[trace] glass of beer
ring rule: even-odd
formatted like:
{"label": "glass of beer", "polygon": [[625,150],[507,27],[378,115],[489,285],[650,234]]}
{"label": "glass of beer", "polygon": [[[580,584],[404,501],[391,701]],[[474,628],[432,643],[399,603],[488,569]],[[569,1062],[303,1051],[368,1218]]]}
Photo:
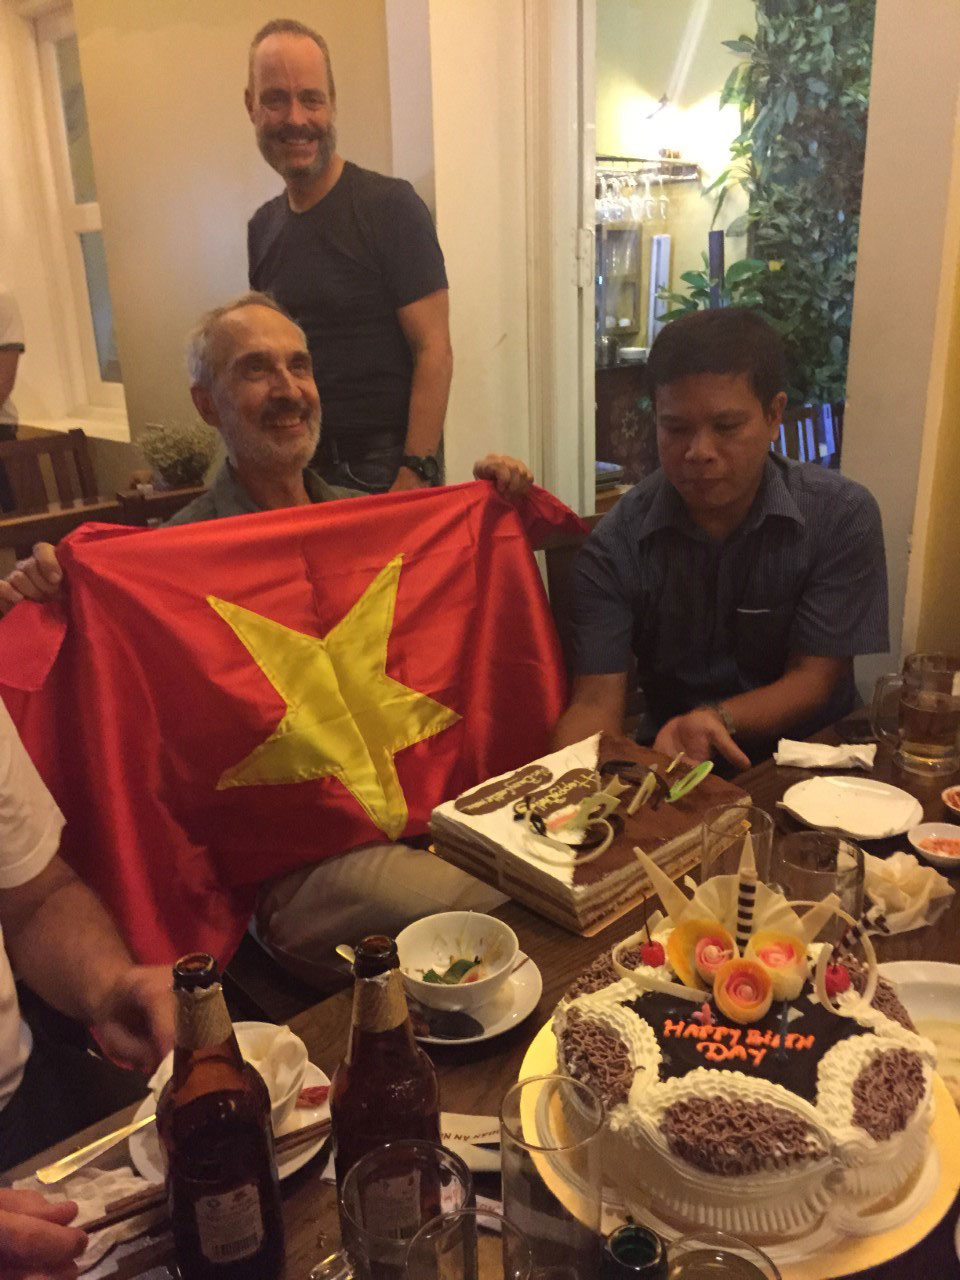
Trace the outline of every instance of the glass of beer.
{"label": "glass of beer", "polygon": [[757,1249],[736,1238],[720,1232],[705,1231],[685,1236],[668,1245],[668,1264],[667,1280],[781,1280],[781,1273],[772,1261]]}
{"label": "glass of beer", "polygon": [[881,676],[876,685],[871,714],[871,724],[876,737],[894,748],[896,764],[907,771],[930,775],[951,773],[960,767],[960,655],[943,653],[915,653],[905,659],[902,673]]}
{"label": "glass of beer", "polygon": [[600,1229],[602,1186],[601,1157],[604,1111],[601,1099],[588,1085],[565,1075],[530,1077],[513,1086],[504,1099],[501,1110],[501,1169],[504,1216],[525,1235],[530,1247],[536,1280],[572,1280],[599,1275],[602,1240]]}

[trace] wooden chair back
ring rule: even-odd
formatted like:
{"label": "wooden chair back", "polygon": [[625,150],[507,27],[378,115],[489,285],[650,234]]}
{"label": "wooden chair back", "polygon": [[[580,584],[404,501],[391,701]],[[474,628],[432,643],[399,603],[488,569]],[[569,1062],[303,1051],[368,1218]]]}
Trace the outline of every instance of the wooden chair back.
{"label": "wooden chair back", "polygon": [[[66,507],[76,503],[94,503],[98,500],[97,485],[89,452],[87,439],[82,429],[76,428],[65,433],[0,442],[0,463],[5,466],[11,485],[14,501],[13,515],[24,515],[48,511],[53,506]],[[48,459],[53,482],[53,490],[48,492],[48,482],[42,459]]]}

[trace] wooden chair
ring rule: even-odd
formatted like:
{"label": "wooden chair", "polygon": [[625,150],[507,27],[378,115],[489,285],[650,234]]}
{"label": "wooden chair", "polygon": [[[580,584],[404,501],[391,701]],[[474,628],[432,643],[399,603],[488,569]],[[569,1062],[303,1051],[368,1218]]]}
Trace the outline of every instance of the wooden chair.
{"label": "wooden chair", "polygon": [[118,493],[117,498],[121,506],[120,523],[144,527],[157,527],[207,490],[203,485],[169,490],[147,490],[143,488]]}
{"label": "wooden chair", "polygon": [[7,471],[15,508],[0,520],[0,548],[12,548],[18,556],[28,555],[35,541],[56,542],[77,526],[89,520],[117,520],[121,514],[118,500],[99,496],[85,433],[79,428],[64,433],[0,442],[0,463]]}

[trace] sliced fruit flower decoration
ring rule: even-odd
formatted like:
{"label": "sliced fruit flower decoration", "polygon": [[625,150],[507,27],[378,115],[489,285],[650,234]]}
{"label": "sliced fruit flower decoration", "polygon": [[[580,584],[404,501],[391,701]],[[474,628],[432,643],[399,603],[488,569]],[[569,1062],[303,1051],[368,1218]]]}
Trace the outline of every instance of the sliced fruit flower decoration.
{"label": "sliced fruit flower decoration", "polygon": [[808,975],[807,945],[804,939],[797,935],[773,930],[759,930],[750,937],[744,957],[753,960],[766,971],[772,982],[774,998],[778,1000],[793,1000],[799,996]]}
{"label": "sliced fruit flower decoration", "polygon": [[757,1022],[769,1011],[773,997],[773,986],[769,974],[755,961],[734,958],[722,965],[716,975],[714,983],[714,999],[719,1011],[735,1022],[746,1024]]}
{"label": "sliced fruit flower decoration", "polygon": [[715,975],[720,966],[737,954],[733,940],[730,934],[719,921],[712,919],[685,920],[670,933],[667,943],[667,955],[673,969],[684,984],[694,987],[699,985],[712,986]]}

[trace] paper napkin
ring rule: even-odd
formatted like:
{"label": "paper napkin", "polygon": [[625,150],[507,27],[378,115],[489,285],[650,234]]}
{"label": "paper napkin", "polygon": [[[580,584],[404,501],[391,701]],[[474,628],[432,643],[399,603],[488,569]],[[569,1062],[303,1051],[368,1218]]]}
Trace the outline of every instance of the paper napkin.
{"label": "paper napkin", "polygon": [[864,854],[866,895],[882,911],[886,930],[892,933],[904,932],[934,923],[948,905],[955,891],[946,878],[933,867],[922,865],[914,855],[903,852],[896,852],[885,859],[868,854]]}
{"label": "paper napkin", "polygon": [[877,744],[843,744],[836,746],[825,744],[799,741],[781,738],[773,758],[777,765],[812,769],[829,768],[853,768],[872,769],[877,751]]}

